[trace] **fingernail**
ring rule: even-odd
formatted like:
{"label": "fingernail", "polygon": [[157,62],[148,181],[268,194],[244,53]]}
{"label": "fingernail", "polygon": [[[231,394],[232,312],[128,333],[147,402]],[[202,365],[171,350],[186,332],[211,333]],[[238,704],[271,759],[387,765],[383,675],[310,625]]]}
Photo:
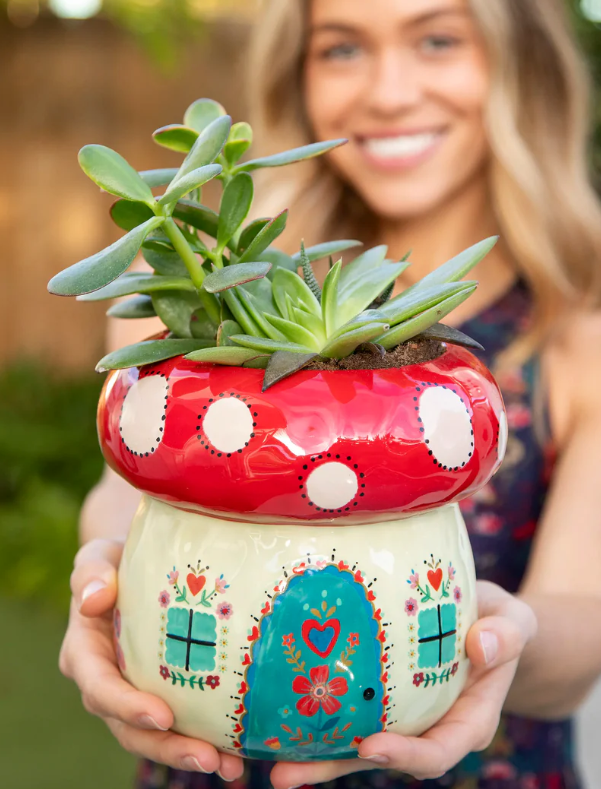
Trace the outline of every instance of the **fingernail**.
{"label": "fingernail", "polygon": [[82,593],[81,601],[82,605],[86,599],[102,590],[107,588],[107,584],[101,580],[97,579],[90,582],[84,589]]}
{"label": "fingernail", "polygon": [[155,719],[148,715],[143,715],[138,718],[138,724],[144,728],[153,729],[163,731],[167,731],[168,729],[161,726],[157,723]]}
{"label": "fingernail", "polygon": [[219,770],[217,770],[216,773],[220,779],[221,778],[223,781],[228,782],[232,782],[236,779],[232,778],[227,778],[223,776]]}
{"label": "fingernail", "polygon": [[483,631],[480,635],[480,641],[485,658],[486,665],[494,661],[498,653],[498,649],[499,645],[497,636],[493,633],[489,631]]}
{"label": "fingernail", "polygon": [[195,771],[205,773],[205,774],[209,772],[202,767],[199,762],[194,756],[188,756],[183,758],[181,764],[183,770],[190,771]]}
{"label": "fingernail", "polygon": [[363,756],[359,755],[359,758],[372,761],[375,763],[384,765],[389,763],[389,757],[382,755],[377,754],[370,756]]}

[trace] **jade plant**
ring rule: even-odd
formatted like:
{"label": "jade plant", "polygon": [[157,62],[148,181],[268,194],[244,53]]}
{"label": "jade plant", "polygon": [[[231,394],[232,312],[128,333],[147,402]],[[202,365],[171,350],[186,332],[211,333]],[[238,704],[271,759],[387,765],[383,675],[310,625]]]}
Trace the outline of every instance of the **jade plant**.
{"label": "jade plant", "polygon": [[[332,257],[360,245],[357,241],[341,240],[310,247],[290,256],[272,246],[286,228],[287,209],[276,216],[247,222],[255,194],[251,172],[263,168],[284,166],[323,154],[346,142],[342,140],[315,143],[268,157],[243,160],[252,144],[252,130],[248,123],[233,123],[221,105],[212,100],[200,99],[187,108],[183,123],[160,127],[152,136],[159,145],[186,155],[179,169],[137,171],[116,152],[102,145],[87,145],[78,153],[82,170],[105,191],[119,198],[111,207],[111,218],[127,234],[109,247],[59,273],[48,283],[51,293],[91,301],[131,297],[110,307],[107,315],[125,319],[160,317],[166,331],[159,337],[126,347],[104,357],[98,364],[97,371],[141,366],[184,354],[188,360],[225,365],[265,368],[264,389],[318,360],[339,360],[361,351],[383,355],[416,336],[478,348],[478,344],[463,333],[439,322],[475,291],[476,281],[460,281],[496,244],[495,236],[466,250],[396,296],[392,295],[397,278],[410,264],[406,258],[398,262],[387,259],[385,245],[370,249],[344,266]],[[222,187],[219,213],[202,204],[201,187],[215,179]],[[329,257],[331,267],[321,287],[316,278],[311,263]],[[127,271],[140,251],[153,271],[140,274]],[[158,197],[151,190],[165,188]]]}

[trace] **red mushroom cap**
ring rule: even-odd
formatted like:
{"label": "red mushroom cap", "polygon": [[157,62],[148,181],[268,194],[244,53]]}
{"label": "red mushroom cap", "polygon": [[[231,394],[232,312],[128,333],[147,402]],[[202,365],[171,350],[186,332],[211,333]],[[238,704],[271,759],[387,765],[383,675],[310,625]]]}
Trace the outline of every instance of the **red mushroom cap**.
{"label": "red mushroom cap", "polygon": [[438,359],[400,368],[377,370],[301,371],[262,393],[263,371],[195,363],[179,357],[154,365],[113,372],[107,379],[99,404],[98,425],[102,450],[109,465],[139,490],[184,509],[206,511],[250,521],[334,520],[373,521],[419,512],[468,497],[488,481],[503,460],[507,436],[507,422],[501,393],[491,373],[470,351],[449,344]]}

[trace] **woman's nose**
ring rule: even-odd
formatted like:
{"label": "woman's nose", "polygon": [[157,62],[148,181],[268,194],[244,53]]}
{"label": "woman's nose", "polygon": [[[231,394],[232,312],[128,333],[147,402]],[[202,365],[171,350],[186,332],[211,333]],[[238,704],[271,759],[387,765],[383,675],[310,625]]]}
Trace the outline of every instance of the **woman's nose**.
{"label": "woman's nose", "polygon": [[408,55],[397,49],[382,52],[374,61],[369,88],[368,101],[370,108],[374,111],[386,114],[400,113],[419,105],[423,97],[423,85],[419,70]]}

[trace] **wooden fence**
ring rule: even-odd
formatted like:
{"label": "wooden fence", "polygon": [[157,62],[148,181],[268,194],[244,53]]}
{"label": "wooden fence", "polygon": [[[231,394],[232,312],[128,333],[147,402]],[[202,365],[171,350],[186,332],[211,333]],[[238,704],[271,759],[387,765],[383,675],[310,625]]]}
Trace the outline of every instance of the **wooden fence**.
{"label": "wooden fence", "polygon": [[233,81],[241,66],[248,29],[244,23],[211,22],[201,41],[190,47],[176,76],[167,76],[158,71],[130,37],[102,21],[69,24],[49,17],[24,30],[0,23],[0,292],[0,367],[16,359],[35,357],[65,372],[90,370],[103,353],[106,306],[81,303],[48,295],[45,283],[58,271],[114,241],[120,235],[107,216],[111,199],[97,189],[79,169],[76,156],[80,146],[94,141],[119,150],[137,169],[177,165],[182,158],[153,144],[150,133],[165,123],[180,122],[185,108],[197,97],[209,96],[222,102],[237,121],[243,118],[243,89]]}

